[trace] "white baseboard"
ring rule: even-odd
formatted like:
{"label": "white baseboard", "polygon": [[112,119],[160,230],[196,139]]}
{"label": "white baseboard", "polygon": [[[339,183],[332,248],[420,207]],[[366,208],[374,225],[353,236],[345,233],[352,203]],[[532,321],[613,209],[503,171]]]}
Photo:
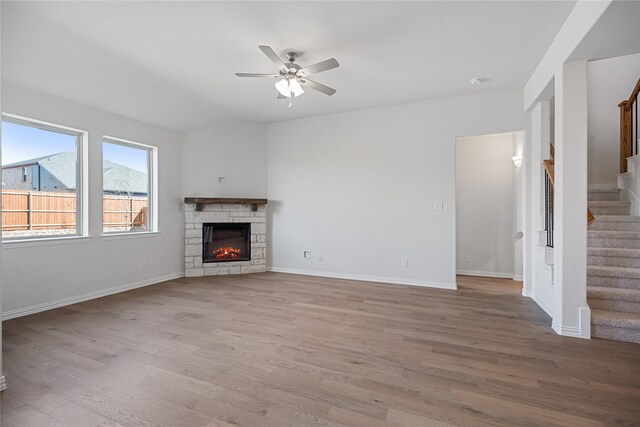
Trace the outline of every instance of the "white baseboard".
{"label": "white baseboard", "polygon": [[180,272],[144,280],[128,284],[67,298],[44,303],[32,306],[12,310],[2,313],[2,320],[7,320],[32,314],[77,303],[102,297],[130,290],[155,284],[166,281],[184,277],[184,273]]}
{"label": "white baseboard", "polygon": [[394,284],[427,287],[455,290],[457,287],[456,283],[438,282],[396,278],[364,275],[344,273],[301,270],[276,267],[271,267],[267,270],[274,272],[312,276],[324,277],[342,279]]}
{"label": "white baseboard", "polygon": [[611,183],[609,184],[588,184],[588,191],[614,191],[618,190],[618,186],[617,183]]}
{"label": "white baseboard", "polygon": [[590,339],[591,328],[590,315],[590,308],[584,307],[579,309],[579,326],[558,325],[555,321],[552,323],[552,327],[555,332],[560,335],[585,339]]}
{"label": "white baseboard", "polygon": [[0,376],[0,391],[2,391],[6,389],[7,387],[6,381],[6,377],[4,376]]}
{"label": "white baseboard", "polygon": [[523,275],[513,275],[512,279],[515,281],[523,281]]}
{"label": "white baseboard", "polygon": [[534,294],[532,294],[531,297],[536,304],[541,308],[552,318],[553,318],[553,312],[551,308],[544,303]]}
{"label": "white baseboard", "polygon": [[[503,278],[514,279],[515,276],[511,273],[493,272],[482,271],[468,270],[456,270],[456,274],[460,275],[464,275],[484,277]],[[521,278],[516,280],[522,280],[522,276],[518,276]]]}

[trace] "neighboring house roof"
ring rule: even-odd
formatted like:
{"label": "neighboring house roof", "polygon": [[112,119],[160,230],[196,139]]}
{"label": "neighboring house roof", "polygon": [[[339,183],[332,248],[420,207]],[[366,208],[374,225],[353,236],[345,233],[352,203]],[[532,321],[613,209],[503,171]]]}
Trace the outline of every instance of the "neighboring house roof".
{"label": "neighboring house roof", "polygon": [[[52,157],[50,154],[49,156],[45,156],[26,160],[5,165],[2,166],[2,168],[7,168],[20,167],[33,165],[38,163],[39,161]],[[64,153],[59,153],[54,155],[52,156],[55,156]],[[74,153],[69,153],[72,154]]]}
{"label": "neighboring house roof", "polygon": [[105,159],[103,162],[103,187],[104,191],[119,193],[130,193],[147,194],[149,181],[146,173],[137,170]]}
{"label": "neighboring house roof", "polygon": [[[130,194],[128,193],[146,194],[148,190],[148,174],[129,167],[104,159],[103,162],[103,189],[108,192]],[[3,166],[4,169],[38,164],[56,178],[68,189],[74,189],[76,186],[76,166],[77,154],[73,152],[64,152],[56,154],[23,161]]]}

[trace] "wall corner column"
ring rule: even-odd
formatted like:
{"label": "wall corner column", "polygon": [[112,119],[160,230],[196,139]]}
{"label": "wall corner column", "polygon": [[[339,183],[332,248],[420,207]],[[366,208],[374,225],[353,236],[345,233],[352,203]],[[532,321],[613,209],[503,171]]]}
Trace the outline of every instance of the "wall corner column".
{"label": "wall corner column", "polygon": [[587,218],[587,113],[587,60],[564,63],[555,75],[555,184],[554,188],[555,232],[554,267],[555,271],[553,328],[558,334],[586,338],[590,338],[589,309],[587,303]]}

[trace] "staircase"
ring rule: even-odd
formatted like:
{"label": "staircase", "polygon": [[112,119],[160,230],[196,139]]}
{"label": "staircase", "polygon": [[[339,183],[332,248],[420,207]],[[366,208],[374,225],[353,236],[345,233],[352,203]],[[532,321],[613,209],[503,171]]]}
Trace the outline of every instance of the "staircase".
{"label": "staircase", "polygon": [[594,191],[588,193],[588,206],[595,216],[595,220],[588,227],[587,291],[588,303],[591,310],[591,337],[640,343],[640,216],[630,216],[630,202],[620,201],[620,191]]}

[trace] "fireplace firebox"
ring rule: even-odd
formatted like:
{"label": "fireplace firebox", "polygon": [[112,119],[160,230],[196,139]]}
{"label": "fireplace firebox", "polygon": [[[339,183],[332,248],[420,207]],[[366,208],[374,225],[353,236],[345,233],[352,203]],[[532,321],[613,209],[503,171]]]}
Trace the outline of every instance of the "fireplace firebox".
{"label": "fireplace firebox", "polygon": [[251,223],[203,223],[203,263],[209,263],[243,261],[251,261],[251,245],[250,241],[251,231]]}

